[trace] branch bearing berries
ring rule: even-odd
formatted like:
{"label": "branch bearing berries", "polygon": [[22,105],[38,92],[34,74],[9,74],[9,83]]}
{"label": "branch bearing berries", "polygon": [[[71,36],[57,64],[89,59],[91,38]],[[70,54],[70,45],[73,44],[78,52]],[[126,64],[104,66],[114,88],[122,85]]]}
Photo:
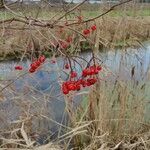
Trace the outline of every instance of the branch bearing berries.
{"label": "branch bearing berries", "polygon": [[77,76],[77,72],[73,71],[70,74],[70,81],[67,81],[62,84],[62,92],[66,95],[67,93],[68,95],[70,91],[79,91],[81,88],[82,87],[84,88],[85,87],[93,85],[97,82],[97,78],[93,76],[99,73],[102,69],[102,68],[99,64],[98,66],[94,65],[92,66],[91,66],[87,68],[85,68],[82,72],[82,78],[74,81],[71,81],[71,78],[76,78]]}
{"label": "branch bearing berries", "polygon": [[101,66],[97,66],[93,65],[95,66],[91,66],[87,68],[82,71],[82,77],[86,77],[90,75],[95,75],[99,73],[100,70],[101,72],[102,68]]}

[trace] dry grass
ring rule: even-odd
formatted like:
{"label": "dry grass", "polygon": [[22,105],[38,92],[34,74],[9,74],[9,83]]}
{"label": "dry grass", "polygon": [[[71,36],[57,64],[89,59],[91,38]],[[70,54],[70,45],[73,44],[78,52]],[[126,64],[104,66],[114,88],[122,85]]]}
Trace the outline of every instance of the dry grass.
{"label": "dry grass", "polygon": [[[117,47],[130,47],[141,46],[142,41],[149,40],[150,38],[150,21],[149,17],[140,18],[120,17],[114,18],[107,16],[103,20],[103,18],[96,21],[97,27],[97,33],[96,40],[94,40],[94,36],[91,36],[90,39],[96,45],[98,50],[100,50],[105,47],[106,48],[111,48],[113,49]],[[32,38],[34,38],[36,42],[38,49],[47,51],[49,50],[45,50],[51,45],[49,41],[53,41],[53,35],[58,36],[60,38],[63,39],[64,37],[64,33],[62,37],[59,36],[56,30],[35,28],[37,29],[29,30],[24,30],[0,29],[0,32],[4,34],[3,35],[0,41],[0,53],[1,59],[15,58],[23,56],[22,55],[23,52],[27,57],[29,52],[30,53],[34,48]],[[81,48],[79,45],[81,44],[73,43],[75,44],[74,48],[78,45],[78,49],[87,49],[85,48],[87,47],[83,47]],[[84,41],[83,37],[81,36],[78,41],[79,42]],[[78,29],[82,34],[82,30],[84,27]],[[77,34],[75,32],[71,32],[74,36],[75,35]],[[70,31],[66,30],[69,34]],[[65,37],[68,34],[66,33]],[[52,32],[53,34],[52,36],[51,34]]]}
{"label": "dry grass", "polygon": [[[141,45],[141,41],[145,41],[150,39],[150,16],[149,12],[150,4],[138,4],[133,2],[117,8],[112,12],[97,20],[96,21],[97,27],[98,27],[96,40],[93,36],[89,39],[96,45],[96,49],[99,50],[102,48],[109,48],[122,47],[137,46]],[[65,35],[64,34],[61,36],[57,33],[59,29],[51,29],[35,27],[30,28],[29,26],[21,23],[4,23],[6,24],[1,24],[0,29],[1,38],[0,39],[0,56],[1,60],[6,59],[21,57],[23,52],[28,56],[30,52],[34,49],[32,38],[35,40],[38,48],[40,50],[46,49],[47,50],[50,45],[50,41],[53,41],[54,36],[58,38],[64,39]],[[50,9],[48,5],[41,6],[46,9],[39,9],[39,7],[33,5],[31,9],[28,5],[17,8],[16,10],[16,6],[12,6],[12,10],[16,11],[18,13],[23,14],[27,16],[32,16],[43,19],[49,19],[57,13],[54,11],[55,7]],[[111,7],[111,5],[91,5],[85,4],[87,5],[80,6],[84,8],[81,13],[77,10],[72,14],[66,16],[68,22],[73,22],[70,20],[77,18],[74,16],[82,15],[86,18],[94,17],[105,11]],[[76,48],[79,50],[87,48],[85,47],[81,47],[81,42],[86,39],[81,36],[74,39],[79,42],[74,43],[75,46],[71,48]],[[1,19],[12,18],[11,13],[5,11],[0,13]],[[83,29],[90,25],[89,23],[81,27],[73,26],[72,29],[81,33]],[[66,29],[66,35],[69,34],[76,36],[77,33],[73,31]],[[73,6],[71,5],[65,7],[66,9]],[[65,20],[62,20],[61,25],[65,23]],[[57,15],[54,19],[59,18],[58,12]],[[60,11],[60,8],[57,9]]]}
{"label": "dry grass", "polygon": [[[76,95],[72,94],[65,97],[65,104],[61,101],[61,97],[57,96],[58,102],[60,102],[61,106],[58,104],[56,108],[52,108],[53,99],[56,97],[52,95],[54,91],[51,88],[51,92],[45,93],[40,91],[36,88],[40,86],[40,80],[35,79],[34,76],[28,74],[31,79],[35,80],[34,84],[22,81],[23,77],[20,77],[21,83],[24,85],[22,89],[17,89],[12,83],[10,86],[6,87],[4,91],[0,93],[0,149],[15,149],[13,150],[21,149],[50,150],[70,149],[85,150],[150,150],[150,122],[146,118],[148,114],[147,107],[149,104],[149,83],[143,80],[141,83],[137,83],[133,75],[131,75],[130,82],[120,80],[119,78],[113,78],[114,76],[106,81],[100,81],[97,85],[92,87],[89,91],[82,91]],[[150,39],[150,17],[133,16],[127,17],[126,15],[114,17],[108,15],[96,21],[97,27],[97,34],[90,37],[89,40],[93,41],[97,51],[103,48],[114,48],[117,46],[121,46],[121,47],[142,45],[141,42]],[[1,36],[0,41],[0,54],[2,59],[10,58],[14,56],[21,59],[30,55],[31,51],[34,51],[35,46],[40,50],[49,51],[50,42],[55,35],[63,39],[70,31],[60,36],[57,32],[58,29],[47,29],[36,27],[30,28],[30,31],[27,25],[13,24],[3,24],[0,29]],[[8,79],[20,76],[18,72],[12,70],[11,75],[6,75],[6,80],[0,79],[0,87],[2,88],[10,82]],[[81,49],[80,42],[84,41],[83,37],[77,37],[78,41],[72,45],[72,49],[77,46]],[[54,116],[55,111],[61,113],[61,123]],[[76,31],[82,31],[86,26],[80,27],[72,27]],[[54,129],[57,133],[55,138],[54,133],[49,131],[53,126],[58,129]],[[49,74],[57,70],[53,70],[51,67],[43,71],[49,72]],[[78,105],[74,107],[74,100],[81,101]],[[46,85],[48,79],[44,79]],[[71,32],[72,35],[76,35],[76,33]],[[44,141],[42,146],[40,140]],[[61,107],[65,107],[62,112]],[[133,4],[129,7],[133,8]]]}
{"label": "dry grass", "polygon": [[[64,112],[68,114],[69,118],[69,122],[65,124],[56,121],[53,117],[53,113],[49,106],[47,105],[53,101],[52,91],[48,93],[40,92],[40,95],[35,93],[36,88],[30,85],[25,84],[22,92],[17,92],[13,86],[7,87],[3,93],[3,97],[1,101],[1,104],[8,100],[4,93],[6,92],[11,95],[11,101],[9,102],[13,107],[7,113],[7,109],[0,112],[1,114],[1,119],[0,142],[1,148],[12,149],[10,148],[17,149],[51,149],[73,149],[96,150],[115,150],[119,149],[146,150],[150,149],[150,122],[146,118],[148,115],[147,107],[149,103],[149,84],[145,80],[137,84],[133,74],[129,82],[120,80],[117,76],[112,75],[110,79],[98,83],[97,85],[92,87],[89,92],[82,91],[76,95],[73,94],[65,97],[65,108]],[[55,140],[51,137],[53,133],[48,133],[52,123],[56,126],[58,126],[58,134]],[[46,142],[42,147],[38,142],[39,137],[43,135],[46,135]],[[14,116],[17,109],[19,118],[12,121],[9,120],[10,116]],[[76,96],[79,96],[80,100],[80,104],[75,107],[74,104]],[[7,82],[1,82],[1,86],[5,86]],[[55,105],[56,109],[61,112],[61,109]],[[64,133],[60,133],[63,129]],[[40,84],[37,80],[37,85]]]}

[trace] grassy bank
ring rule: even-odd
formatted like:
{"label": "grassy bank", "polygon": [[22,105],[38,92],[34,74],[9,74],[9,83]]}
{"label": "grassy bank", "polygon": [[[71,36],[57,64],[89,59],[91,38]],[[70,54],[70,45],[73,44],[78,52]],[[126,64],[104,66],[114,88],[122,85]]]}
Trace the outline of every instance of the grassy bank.
{"label": "grassy bank", "polygon": [[[89,37],[89,40],[91,40],[96,50],[100,50],[104,48],[113,49],[117,47],[121,48],[130,47],[141,46],[143,41],[146,41],[150,39],[150,4],[143,4],[131,3],[117,8],[103,17],[96,20],[97,29],[96,34]],[[59,29],[58,28],[52,29],[37,27],[33,27],[29,30],[29,26],[22,23],[16,23],[10,22],[6,23],[2,23],[0,26],[1,39],[0,40],[0,60],[11,59],[16,59],[21,57],[23,52],[25,56],[28,56],[30,52],[34,49],[32,38],[36,40],[38,44],[39,50],[44,50],[47,55],[52,55],[47,49],[51,46],[50,41],[53,41],[54,36],[55,36],[63,40],[64,37],[68,34],[76,35],[76,33],[67,29],[66,28],[65,33],[61,36],[57,33]],[[49,20],[54,14],[58,14],[51,20],[57,19],[60,15],[58,12],[65,13],[58,7],[54,7],[44,6],[44,9],[40,9],[40,7],[27,5],[19,7],[15,5],[10,7],[19,15],[35,17],[35,15],[37,19],[44,19]],[[72,13],[65,17],[70,24],[74,20],[76,20],[79,15],[83,16],[83,19],[87,19],[96,16],[109,9],[112,5],[99,5],[93,4],[95,5],[84,4],[86,5],[81,6],[81,11],[76,11]],[[91,49],[86,43],[86,39],[79,35],[78,41],[72,43],[76,46],[72,46],[72,49],[78,49],[78,51],[82,50]],[[0,12],[0,20],[9,19],[17,16],[14,14],[4,10]],[[71,28],[80,32],[81,34],[83,29],[90,25],[90,23],[86,24],[81,27],[76,26],[72,26]],[[60,23],[60,26],[66,22],[64,18]],[[72,5],[68,5],[67,8],[74,7]]]}
{"label": "grassy bank", "polygon": [[[114,49],[119,47],[120,48],[130,47],[141,46],[143,41],[146,41],[150,39],[150,17],[118,17],[114,17],[106,16],[105,18],[99,19],[96,22],[97,28],[96,35],[92,35],[92,36],[88,38],[92,41],[95,46],[97,50],[102,50],[103,48]],[[21,25],[17,24],[11,24],[11,26],[7,26],[7,27],[4,31],[2,27],[0,30],[1,34],[3,34],[2,38],[0,40],[0,54],[1,60],[5,59],[9,59],[13,58],[13,59],[21,57],[24,52],[26,56],[31,52],[30,47],[32,50],[34,49],[31,37],[32,34],[32,36],[37,42],[38,49],[49,55],[50,55],[51,51],[48,50],[50,45],[50,41],[54,40],[50,33],[56,34],[56,36],[58,35],[57,30],[50,29],[38,28],[30,30],[22,30],[22,28],[28,28],[28,26]],[[81,35],[78,41],[78,44],[74,42],[72,45],[74,44],[78,45],[78,51],[82,50],[83,51],[90,48],[87,43],[86,45],[86,41]],[[66,32],[64,36],[66,36],[70,31],[66,30]],[[79,29],[81,33],[82,32],[82,28],[85,28],[83,27]],[[62,37],[58,37],[62,39],[64,38]],[[11,28],[15,27],[15,29]],[[16,28],[20,28],[19,30]],[[74,46],[72,46],[73,50]],[[73,34],[75,34],[74,31]]]}

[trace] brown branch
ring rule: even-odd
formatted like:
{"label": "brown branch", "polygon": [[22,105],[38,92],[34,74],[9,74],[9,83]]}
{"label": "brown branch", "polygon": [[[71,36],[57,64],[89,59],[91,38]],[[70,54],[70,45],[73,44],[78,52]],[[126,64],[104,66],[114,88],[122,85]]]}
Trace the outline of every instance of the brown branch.
{"label": "brown branch", "polygon": [[[81,22],[82,23],[84,23],[88,22],[93,21],[107,14],[113,10],[115,10],[113,9],[121,5],[129,2],[133,0],[127,0],[125,1],[124,1],[112,6],[112,7],[105,12],[97,16],[86,20]],[[67,24],[67,26],[74,25],[76,25],[80,23],[77,22],[73,23]]]}
{"label": "brown branch", "polygon": [[54,25],[58,23],[60,19],[61,20],[62,19],[67,15],[79,7],[87,1],[88,0],[84,0],[84,1],[78,4],[74,7],[69,10],[64,14],[57,19],[52,25]]}
{"label": "brown branch", "polygon": [[33,26],[46,27],[53,28],[53,27],[50,23],[42,22],[38,21],[40,22],[34,22],[36,21],[25,19],[27,20],[16,18],[10,18],[12,19],[8,19],[0,21],[0,24],[5,23],[19,22],[29,25]]}
{"label": "brown branch", "polygon": [[[13,18],[0,21],[0,25],[2,23],[8,23],[6,22],[10,23],[16,21],[14,22],[19,22],[24,23],[28,25],[35,26],[43,27],[54,28],[54,26],[57,27],[62,27],[62,25],[57,25],[58,22],[62,19],[68,14],[76,9],[80,6],[85,2],[88,0],[84,0],[82,3],[80,3],[68,11],[63,15],[57,19],[57,20],[52,23],[47,22],[43,20],[42,21],[34,18],[28,17],[24,17],[20,16],[24,19]],[[118,4],[114,5],[109,9],[105,12],[97,16],[86,20],[81,22],[81,23],[85,23],[88,22],[93,21],[107,14],[113,10],[115,10],[113,9],[121,5],[129,2],[133,0],[127,0],[122,2],[121,2]],[[76,25],[80,24],[78,22],[74,22],[74,23],[67,24],[66,26]]]}

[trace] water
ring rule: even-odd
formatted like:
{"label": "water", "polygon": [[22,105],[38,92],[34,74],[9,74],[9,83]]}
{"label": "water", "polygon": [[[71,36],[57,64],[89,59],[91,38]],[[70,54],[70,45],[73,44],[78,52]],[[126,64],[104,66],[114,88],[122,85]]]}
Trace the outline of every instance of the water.
{"label": "water", "polygon": [[[65,125],[68,119],[67,114],[65,110],[66,103],[64,101],[64,97],[60,89],[61,89],[60,85],[63,79],[67,79],[66,74],[61,70],[63,67],[63,58],[58,58],[57,61],[58,64],[51,64],[51,62],[48,58],[46,62],[35,74],[27,74],[22,76],[16,80],[16,78],[27,71],[30,65],[30,61],[19,62],[19,66],[20,64],[25,68],[24,71],[18,71],[14,70],[14,66],[18,64],[18,62],[15,61],[0,63],[0,75],[1,83],[5,84],[5,85],[12,81],[15,81],[9,86],[12,88],[6,88],[0,96],[2,97],[0,103],[0,112],[2,117],[0,118],[1,123],[0,124],[0,128],[6,128],[11,123],[15,121],[20,119],[20,117],[25,118],[29,116],[31,117],[33,123],[31,126],[33,132],[36,133],[38,132],[40,136],[39,141],[40,143],[44,142],[44,137],[49,131],[49,134],[52,138],[59,134],[60,123],[61,124]],[[123,51],[119,50],[100,53],[98,56],[101,60],[102,65],[108,68],[105,72],[109,73],[110,72],[114,73],[104,80],[110,81],[110,85],[114,83],[116,78],[121,81],[126,82],[135,82],[132,84],[146,84],[148,87],[150,83],[150,45],[145,45],[145,48],[133,49],[127,49]],[[77,93],[78,94],[73,101],[74,106],[78,105],[83,97],[87,94],[88,88],[84,89],[86,90],[82,90]],[[88,60],[91,58],[91,52],[82,53],[82,57]],[[76,71],[80,74],[81,70],[80,66],[77,63],[75,66]],[[146,93],[147,101],[150,97],[150,91],[148,88]],[[77,60],[81,63],[84,64],[81,60]],[[132,73],[134,67],[134,75]],[[104,72],[103,78],[106,76]],[[1,120],[4,116],[5,120]],[[81,94],[83,91],[85,94]],[[40,117],[34,117],[38,115]],[[0,85],[2,88],[2,84]],[[146,113],[150,113],[149,111]]]}

